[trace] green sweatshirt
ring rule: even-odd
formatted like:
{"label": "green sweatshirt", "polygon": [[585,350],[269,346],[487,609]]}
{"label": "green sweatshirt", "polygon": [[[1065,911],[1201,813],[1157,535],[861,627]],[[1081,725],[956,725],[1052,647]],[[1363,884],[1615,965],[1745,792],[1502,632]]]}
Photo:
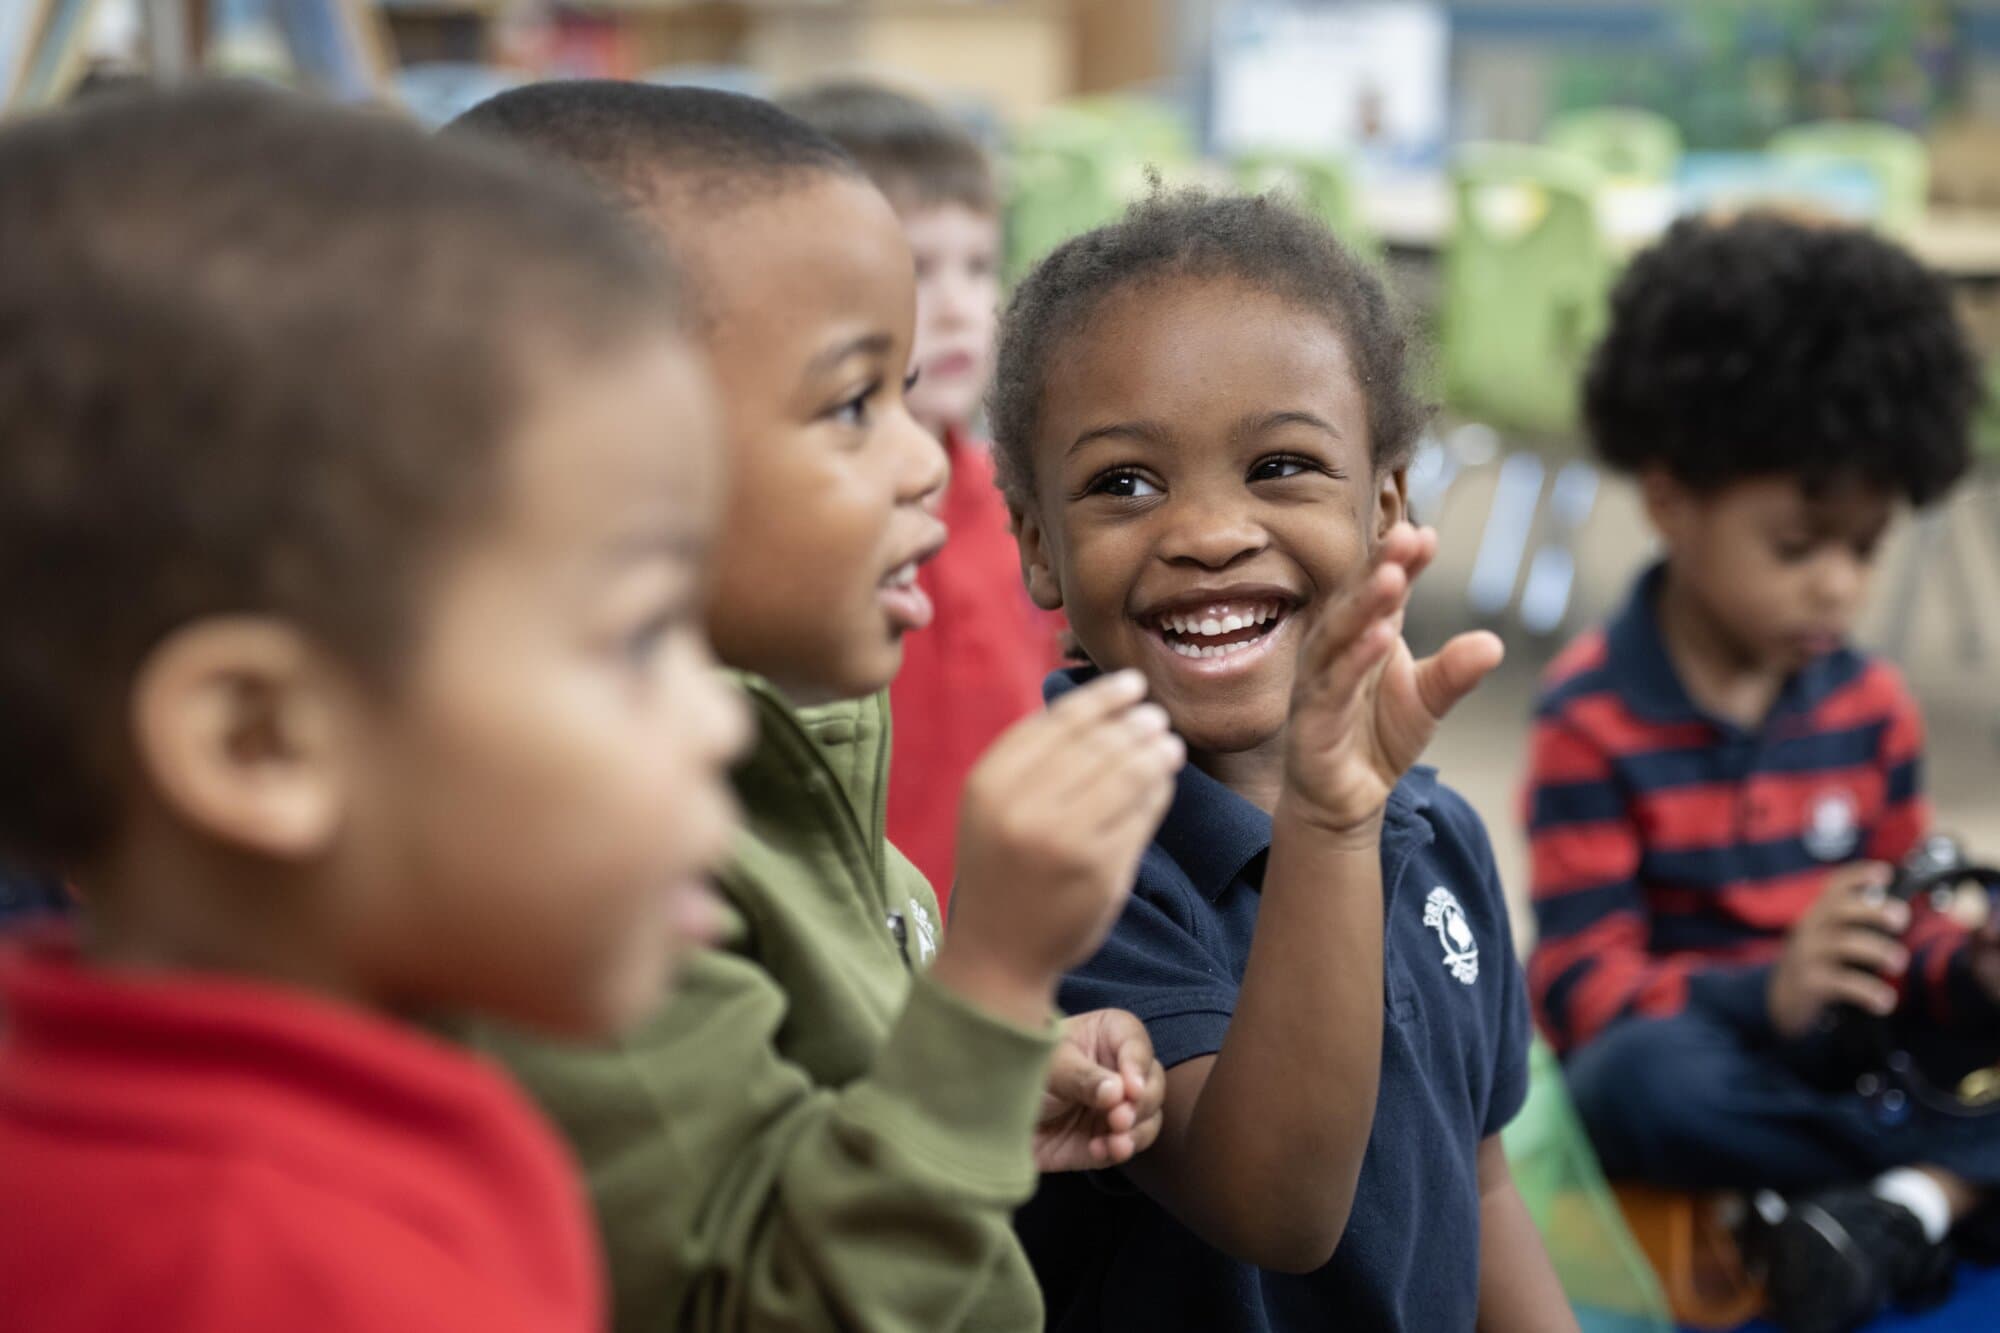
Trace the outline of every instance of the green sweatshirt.
{"label": "green sweatshirt", "polygon": [[1054,1038],[993,1020],[922,977],[938,932],[936,898],[922,876],[885,841],[884,820],[889,723],[887,697],[795,712],[761,681],[745,678],[761,737],[736,779],[748,826],[737,856],[720,883],[730,911],[723,943],[690,960],[667,1006],[612,1048],[576,1049],[483,1030],[478,1043],[504,1060],[565,1131],[585,1168],[605,1239],[620,1333],[690,1330],[1024,1330],[1042,1327],[1040,1293],[1009,1222],[1036,1183],[1029,1142]]}

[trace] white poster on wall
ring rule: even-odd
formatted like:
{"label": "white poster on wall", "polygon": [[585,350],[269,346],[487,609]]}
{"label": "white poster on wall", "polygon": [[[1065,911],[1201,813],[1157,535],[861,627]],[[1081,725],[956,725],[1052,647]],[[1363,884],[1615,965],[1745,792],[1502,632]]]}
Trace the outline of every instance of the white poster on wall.
{"label": "white poster on wall", "polygon": [[1448,118],[1449,19],[1444,4],[1415,2],[1273,4],[1250,0],[1217,12],[1212,73],[1211,131],[1214,147],[1225,153],[1264,149],[1341,153],[1375,161],[1413,163],[1436,160],[1445,142]]}

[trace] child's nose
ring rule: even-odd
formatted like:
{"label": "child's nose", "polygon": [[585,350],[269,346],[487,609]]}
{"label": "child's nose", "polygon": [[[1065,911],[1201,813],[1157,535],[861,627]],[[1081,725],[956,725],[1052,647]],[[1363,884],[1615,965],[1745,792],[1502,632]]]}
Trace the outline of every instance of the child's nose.
{"label": "child's nose", "polygon": [[900,503],[916,503],[934,514],[940,508],[944,492],[950,476],[950,462],[944,445],[904,410],[900,412],[898,448],[901,465],[897,498]]}
{"label": "child's nose", "polygon": [[1207,568],[1220,569],[1262,549],[1268,540],[1264,529],[1247,512],[1234,505],[1207,504],[1191,501],[1179,506],[1161,550],[1166,559],[1191,562]]}

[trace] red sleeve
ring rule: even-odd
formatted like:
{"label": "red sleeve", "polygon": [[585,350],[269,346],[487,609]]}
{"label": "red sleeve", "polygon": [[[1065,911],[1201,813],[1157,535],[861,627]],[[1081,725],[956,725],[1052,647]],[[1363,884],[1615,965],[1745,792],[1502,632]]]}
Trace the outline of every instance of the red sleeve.
{"label": "red sleeve", "polygon": [[1887,707],[1887,720],[1876,759],[1885,779],[1885,803],[1865,849],[1866,858],[1894,863],[1905,858],[1929,829],[1932,814],[1922,783],[1924,728],[1921,714],[1897,672],[1881,663],[1872,668],[1878,672]]}
{"label": "red sleeve", "polygon": [[1654,955],[1649,948],[1650,911],[1638,874],[1643,847],[1640,834],[1604,749],[1561,718],[1544,718],[1534,725],[1525,804],[1531,857],[1531,895],[1539,936],[1527,974],[1539,1022],[1553,1046],[1564,1053],[1590,1040],[1614,1020],[1630,1015],[1665,1016],[1681,1011],[1688,1002],[1691,982],[1704,974],[1743,970],[1703,955]]}

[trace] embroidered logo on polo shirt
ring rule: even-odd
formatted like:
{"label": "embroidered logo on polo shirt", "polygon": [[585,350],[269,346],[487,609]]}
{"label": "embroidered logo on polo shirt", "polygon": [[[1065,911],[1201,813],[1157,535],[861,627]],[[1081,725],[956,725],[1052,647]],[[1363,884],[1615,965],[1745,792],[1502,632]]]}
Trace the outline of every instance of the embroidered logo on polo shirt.
{"label": "embroidered logo on polo shirt", "polygon": [[915,927],[919,963],[928,965],[937,952],[936,928],[929,913],[917,899],[911,897],[908,901],[909,917]]}
{"label": "embroidered logo on polo shirt", "polygon": [[1807,825],[1801,837],[1806,851],[1821,862],[1844,862],[1855,853],[1860,841],[1859,813],[1857,802],[1849,792],[1839,789],[1830,789],[1814,796],[1809,810]]}
{"label": "embroidered logo on polo shirt", "polygon": [[1456,896],[1445,886],[1437,886],[1430,892],[1425,902],[1423,919],[1426,926],[1436,931],[1444,951],[1443,962],[1457,981],[1469,986],[1477,980],[1479,969],[1479,952],[1470,925]]}

